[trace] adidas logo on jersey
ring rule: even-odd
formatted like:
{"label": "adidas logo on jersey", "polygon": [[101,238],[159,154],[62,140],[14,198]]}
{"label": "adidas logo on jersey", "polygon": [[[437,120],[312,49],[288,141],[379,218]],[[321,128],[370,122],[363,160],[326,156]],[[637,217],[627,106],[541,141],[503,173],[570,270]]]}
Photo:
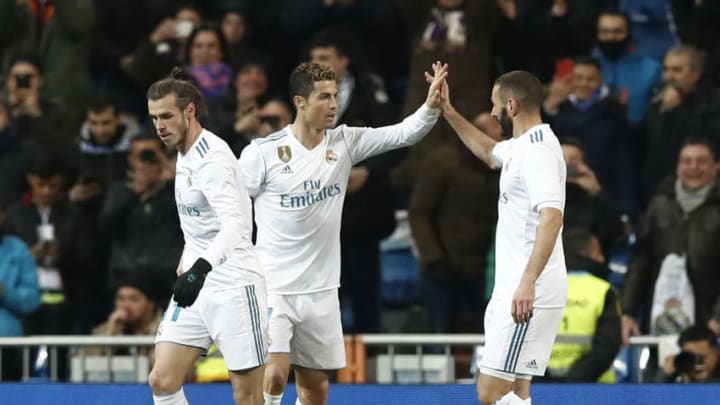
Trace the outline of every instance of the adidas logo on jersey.
{"label": "adidas logo on jersey", "polygon": [[531,361],[526,364],[526,368],[531,369],[538,369],[537,364],[535,359],[532,359]]}
{"label": "adidas logo on jersey", "polygon": [[293,174],[294,172],[289,165],[286,165],[281,171],[282,174]]}

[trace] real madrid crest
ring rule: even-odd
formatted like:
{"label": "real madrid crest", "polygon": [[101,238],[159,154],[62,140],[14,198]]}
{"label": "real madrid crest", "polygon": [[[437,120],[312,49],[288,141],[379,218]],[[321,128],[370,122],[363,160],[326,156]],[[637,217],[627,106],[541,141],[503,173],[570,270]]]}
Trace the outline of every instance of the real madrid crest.
{"label": "real madrid crest", "polygon": [[292,158],[292,154],[291,150],[289,146],[285,145],[286,146],[280,146],[277,148],[277,152],[279,159],[285,163],[289,162]]}
{"label": "real madrid crest", "polygon": [[327,149],[326,152],[326,161],[330,164],[334,164],[337,162],[338,158],[334,151],[331,149]]}

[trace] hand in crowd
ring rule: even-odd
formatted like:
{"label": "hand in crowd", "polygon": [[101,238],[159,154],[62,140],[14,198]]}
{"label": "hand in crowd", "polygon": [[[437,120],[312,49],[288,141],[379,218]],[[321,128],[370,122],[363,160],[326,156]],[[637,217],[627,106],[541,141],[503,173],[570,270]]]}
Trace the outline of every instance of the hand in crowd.
{"label": "hand in crowd", "polygon": [[69,190],[68,196],[69,200],[73,202],[84,202],[89,200],[99,195],[102,190],[99,184],[95,182],[86,183],[80,180]]}
{"label": "hand in crowd", "polygon": [[570,170],[568,171],[567,182],[577,184],[589,193],[589,194],[594,195],[600,192],[602,188],[594,172],[583,162],[579,162],[572,165]]}
{"label": "hand in crowd", "polygon": [[257,132],[261,124],[261,122],[258,113],[258,107],[254,101],[245,106],[239,107],[236,116],[236,120],[234,126],[234,131],[237,133],[252,133]]}
{"label": "hand in crowd", "polygon": [[566,15],[567,11],[567,4],[566,0],[554,0],[553,3],[551,10],[551,14],[556,17],[562,17]]}
{"label": "hand in crowd", "polygon": [[509,20],[515,20],[517,17],[517,8],[515,0],[497,0],[497,4],[503,16]]}
{"label": "hand in crowd", "polygon": [[48,260],[52,262],[56,261],[59,256],[59,246],[57,241],[47,241],[43,242],[39,242],[31,246],[30,250],[37,263],[43,264]]}
{"label": "hand in crowd", "polygon": [[122,308],[118,308],[109,315],[108,322],[108,329],[110,335],[121,335],[125,326],[126,321],[127,323],[128,314],[126,310]]}
{"label": "hand in crowd", "polygon": [[9,93],[8,98],[12,113],[13,116],[23,115],[27,115],[35,117],[42,115],[42,111],[39,98],[39,92],[33,89],[19,88],[10,86],[9,89]]}
{"label": "hand in crowd", "polygon": [[360,190],[366,183],[369,175],[367,168],[363,167],[355,167],[351,169],[351,170],[348,182],[347,191],[349,194],[353,194]]}
{"label": "hand in crowd", "polygon": [[548,88],[548,94],[543,103],[543,107],[547,113],[554,113],[562,102],[566,100],[569,95],[573,93],[573,79],[572,75],[568,75],[561,78],[555,78],[550,84]]}
{"label": "hand in crowd", "polygon": [[153,31],[150,36],[150,41],[154,44],[156,44],[176,37],[176,25],[177,23],[174,19],[166,18],[159,23]]}
{"label": "hand in crowd", "polygon": [[682,102],[683,97],[679,89],[675,85],[667,84],[662,90],[657,97],[660,102],[660,112],[662,113],[670,111],[674,109],[679,106]]}
{"label": "hand in crowd", "polygon": [[631,336],[636,336],[640,335],[640,330],[638,325],[634,318],[627,315],[623,315],[621,319],[621,325],[622,341],[625,346],[629,346]]}

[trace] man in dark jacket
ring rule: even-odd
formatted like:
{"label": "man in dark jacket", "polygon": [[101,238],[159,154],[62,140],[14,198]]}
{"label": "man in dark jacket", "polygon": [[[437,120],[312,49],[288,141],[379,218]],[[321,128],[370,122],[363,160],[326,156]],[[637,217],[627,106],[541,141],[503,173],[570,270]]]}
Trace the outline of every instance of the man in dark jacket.
{"label": "man in dark jacket", "polygon": [[[649,309],[655,293],[655,286],[662,264],[670,254],[687,258],[685,270],[694,294],[694,324],[705,325],[711,320],[713,307],[719,304],[720,292],[720,273],[716,270],[720,259],[720,251],[717,247],[717,242],[720,238],[720,192],[717,179],[717,157],[708,140],[700,138],[688,138],[681,148],[675,176],[666,179],[650,202],[644,221],[639,230],[636,250],[631,258],[622,291],[622,304],[623,308],[622,327],[624,343],[628,344],[629,335],[649,332]],[[638,315],[645,321],[642,325],[638,324]]]}
{"label": "man in dark jacket", "polygon": [[[344,330],[359,333],[373,333],[379,331],[380,310],[380,260],[379,243],[381,239],[391,234],[395,226],[393,197],[391,191],[388,172],[398,162],[399,152],[395,151],[374,157],[362,162],[356,162],[350,175],[343,213],[341,235],[341,304],[349,305],[352,313],[352,323],[344,322]],[[337,125],[343,124],[362,127],[368,126],[377,127],[396,121],[381,77],[373,72],[356,72],[352,69],[350,56],[343,33],[338,31],[320,31],[311,40],[310,54],[312,61],[332,67],[335,71],[338,85],[337,108]]]}

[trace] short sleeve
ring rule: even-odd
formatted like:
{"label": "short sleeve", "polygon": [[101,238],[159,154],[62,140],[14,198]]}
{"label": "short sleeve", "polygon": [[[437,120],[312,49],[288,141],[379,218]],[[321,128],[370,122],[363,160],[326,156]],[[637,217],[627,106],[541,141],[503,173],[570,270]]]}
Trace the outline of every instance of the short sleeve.
{"label": "short sleeve", "polygon": [[503,163],[504,162],[512,144],[512,140],[507,140],[500,142],[496,143],[491,152],[492,156],[496,163],[497,167],[502,167]]}
{"label": "short sleeve", "polygon": [[256,197],[265,181],[265,176],[266,170],[265,161],[259,145],[254,142],[252,142],[244,148],[239,159],[240,170],[245,180],[245,184],[248,192],[251,197]]}
{"label": "short sleeve", "polygon": [[534,212],[538,212],[543,208],[550,207],[564,211],[564,199],[563,195],[565,184],[565,163],[548,145],[542,144],[529,146],[528,152],[522,160],[521,167],[523,180],[527,189],[531,208]]}

